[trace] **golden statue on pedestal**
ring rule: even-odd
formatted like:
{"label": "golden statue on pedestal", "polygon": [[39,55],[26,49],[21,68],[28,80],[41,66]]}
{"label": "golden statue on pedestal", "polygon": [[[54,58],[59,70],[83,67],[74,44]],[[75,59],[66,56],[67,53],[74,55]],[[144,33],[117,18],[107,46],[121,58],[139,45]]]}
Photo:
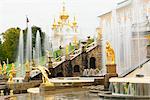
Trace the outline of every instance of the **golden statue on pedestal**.
{"label": "golden statue on pedestal", "polygon": [[12,65],[10,72],[14,78],[16,75],[15,64],[13,62]]}
{"label": "golden statue on pedestal", "polygon": [[13,78],[13,76],[11,72],[9,75],[9,78],[7,82],[10,83],[14,83]]}
{"label": "golden statue on pedestal", "polygon": [[[49,70],[46,67],[43,67],[43,66],[38,66],[38,67],[36,67],[38,70],[41,71],[42,74],[42,81],[44,82],[42,84],[46,86],[54,86],[54,83],[53,83],[49,81],[48,74],[47,73],[48,72],[50,74]],[[48,71],[46,72],[46,71]]]}
{"label": "golden statue on pedestal", "polygon": [[107,65],[111,64],[115,64],[115,53],[113,48],[111,47],[110,42],[107,41],[106,44],[106,64],[109,64]]}
{"label": "golden statue on pedestal", "polygon": [[16,75],[15,64],[13,62],[12,65],[9,75],[8,83],[13,83],[13,77],[17,76]]}

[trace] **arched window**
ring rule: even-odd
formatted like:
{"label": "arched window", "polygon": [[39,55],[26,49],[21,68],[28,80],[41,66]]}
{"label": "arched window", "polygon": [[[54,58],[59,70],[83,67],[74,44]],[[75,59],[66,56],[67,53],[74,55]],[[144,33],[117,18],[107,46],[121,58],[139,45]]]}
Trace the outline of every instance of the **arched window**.
{"label": "arched window", "polygon": [[64,77],[63,73],[62,72],[58,72],[60,73],[57,73],[57,77]]}
{"label": "arched window", "polygon": [[74,68],[74,72],[80,72],[80,66],[79,65],[75,65]]}
{"label": "arched window", "polygon": [[95,69],[96,67],[96,58],[95,57],[91,57],[90,60],[90,68],[91,68]]}

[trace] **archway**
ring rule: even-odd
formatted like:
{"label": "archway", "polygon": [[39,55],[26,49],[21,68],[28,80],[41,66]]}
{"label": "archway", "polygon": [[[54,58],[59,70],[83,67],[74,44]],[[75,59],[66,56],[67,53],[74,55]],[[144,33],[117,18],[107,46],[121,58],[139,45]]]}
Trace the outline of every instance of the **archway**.
{"label": "archway", "polygon": [[96,58],[95,57],[91,57],[90,60],[90,68],[91,68],[95,69],[96,67]]}
{"label": "archway", "polygon": [[63,73],[62,72],[58,72],[60,73],[57,73],[57,77],[64,77]]}
{"label": "archway", "polygon": [[74,72],[80,72],[80,66],[79,65],[75,65],[74,68]]}

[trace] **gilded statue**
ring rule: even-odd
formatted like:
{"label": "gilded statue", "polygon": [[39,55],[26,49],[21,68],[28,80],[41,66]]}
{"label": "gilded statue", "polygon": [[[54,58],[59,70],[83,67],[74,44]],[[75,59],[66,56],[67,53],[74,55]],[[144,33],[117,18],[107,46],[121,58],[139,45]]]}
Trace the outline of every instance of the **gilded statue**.
{"label": "gilded statue", "polygon": [[70,54],[69,53],[69,47],[70,46],[66,45],[66,55]]}
{"label": "gilded statue", "polygon": [[12,65],[10,72],[14,78],[15,75],[16,76],[15,64],[13,62]]}
{"label": "gilded statue", "polygon": [[0,62],[0,75],[2,75],[2,66]]}
{"label": "gilded statue", "polygon": [[13,83],[13,76],[11,72],[9,75],[8,83]]}
{"label": "gilded statue", "polygon": [[25,66],[25,71],[28,72],[30,71],[30,65],[29,61],[26,61]]}
{"label": "gilded statue", "polygon": [[[50,73],[49,70],[46,67],[43,67],[43,66],[38,66],[38,67],[36,67],[38,70],[41,71],[42,74],[42,80],[44,85],[48,85],[48,86],[54,86],[54,84],[53,83],[49,81],[48,75],[47,72]],[[46,71],[47,71],[47,72]]]}
{"label": "gilded statue", "polygon": [[106,64],[115,64],[115,54],[114,50],[111,45],[110,42],[107,41],[106,44]]}

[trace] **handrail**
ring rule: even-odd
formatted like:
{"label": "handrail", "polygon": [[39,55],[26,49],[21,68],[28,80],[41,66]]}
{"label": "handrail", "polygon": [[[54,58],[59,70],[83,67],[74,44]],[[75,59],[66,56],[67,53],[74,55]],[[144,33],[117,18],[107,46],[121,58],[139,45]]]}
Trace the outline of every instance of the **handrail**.
{"label": "handrail", "polygon": [[88,49],[89,48],[95,45],[95,42],[91,42],[93,43],[88,44],[86,48]]}
{"label": "handrail", "polygon": [[58,57],[54,59],[56,61],[63,56],[58,56]]}
{"label": "handrail", "polygon": [[69,55],[73,53],[74,53],[75,49],[74,49],[70,51],[69,54]]}
{"label": "handrail", "polygon": [[125,70],[127,71],[123,73],[119,76],[124,77],[136,70],[138,68],[142,66],[148,62],[150,61],[150,58],[147,59],[142,61],[142,63],[130,68],[131,69]]}

